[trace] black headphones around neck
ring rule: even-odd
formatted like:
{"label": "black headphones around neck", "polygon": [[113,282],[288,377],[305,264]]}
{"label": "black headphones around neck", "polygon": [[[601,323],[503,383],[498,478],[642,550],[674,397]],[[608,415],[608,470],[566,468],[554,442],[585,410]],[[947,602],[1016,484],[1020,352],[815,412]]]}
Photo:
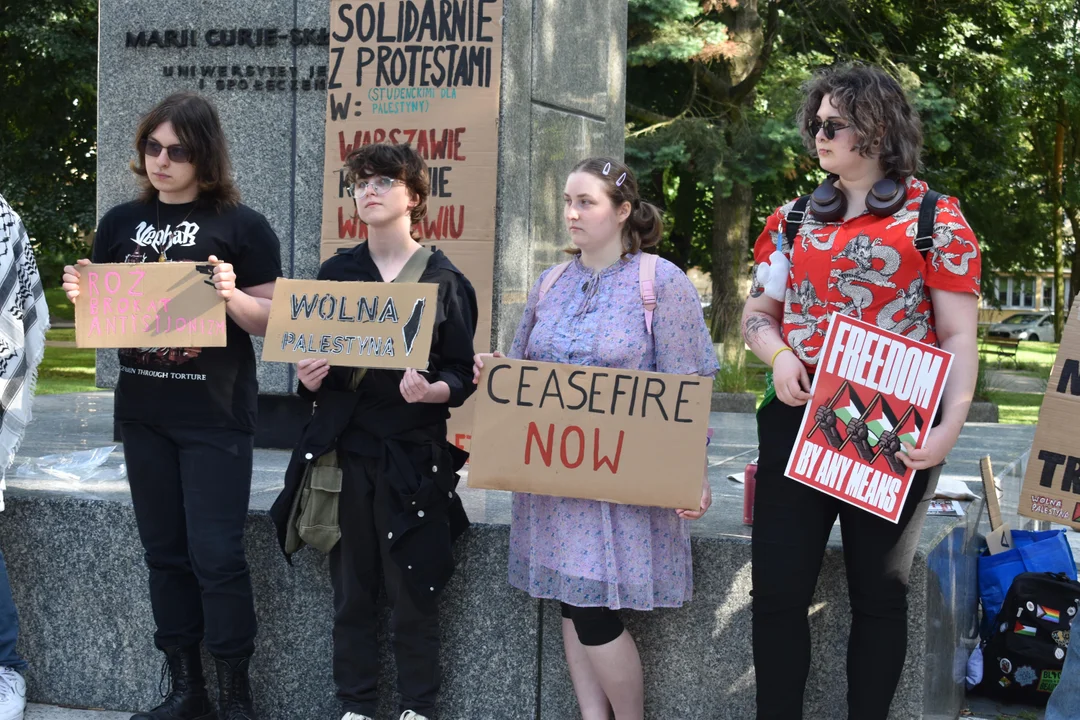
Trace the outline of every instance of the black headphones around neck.
{"label": "black headphones around neck", "polygon": [[[878,217],[888,217],[895,213],[904,205],[907,195],[906,183],[902,180],[885,178],[875,183],[867,194],[865,202],[869,212]],[[838,175],[830,174],[826,180],[814,190],[810,198],[810,208],[816,218],[824,222],[830,222],[842,219],[847,211],[847,199],[844,193],[835,187],[835,182],[839,179]]]}

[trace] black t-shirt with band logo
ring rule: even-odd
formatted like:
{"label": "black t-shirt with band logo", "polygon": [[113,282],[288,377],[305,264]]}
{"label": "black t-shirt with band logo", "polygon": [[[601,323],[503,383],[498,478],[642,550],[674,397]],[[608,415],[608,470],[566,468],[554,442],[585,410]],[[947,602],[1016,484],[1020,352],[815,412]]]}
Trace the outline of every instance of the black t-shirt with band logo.
{"label": "black t-shirt with band logo", "polygon": [[[119,351],[120,373],[115,393],[115,419],[167,426],[227,427],[253,432],[256,424],[257,388],[255,357],[249,334],[227,317],[227,347],[197,349],[169,348],[123,349]],[[91,259],[95,263],[178,261],[206,261],[211,254],[233,265],[239,289],[275,281],[281,274],[279,240],[263,215],[241,204],[219,213],[194,203],[175,204],[136,201],[114,207],[103,216],[97,228]]]}

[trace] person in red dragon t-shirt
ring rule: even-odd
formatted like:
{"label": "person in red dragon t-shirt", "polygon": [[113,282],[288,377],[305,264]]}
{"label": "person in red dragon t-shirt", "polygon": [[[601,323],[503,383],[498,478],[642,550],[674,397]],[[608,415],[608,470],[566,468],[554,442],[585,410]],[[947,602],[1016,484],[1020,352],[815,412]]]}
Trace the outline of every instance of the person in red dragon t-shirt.
{"label": "person in red dragon t-shirt", "polygon": [[[808,200],[794,201],[774,211],[755,245],[755,278],[742,318],[743,335],[752,352],[772,367],[775,394],[769,393],[758,413],[759,451],[752,548],[753,643],[757,688],[757,720],[802,718],[804,689],[811,661],[808,612],[831,528],[840,518],[853,619],[848,650],[848,718],[860,720],[886,719],[905,659],[907,642],[907,584],[914,553],[942,463],[959,436],[971,402],[977,371],[977,307],[981,268],[979,246],[954,197],[940,197],[935,205],[932,243],[915,247],[921,201],[930,188],[915,177],[922,145],[921,122],[896,81],[877,67],[844,65],[817,72],[803,89],[807,95],[797,118],[806,146],[830,176]],[[893,523],[784,476],[809,395],[813,376],[832,314],[843,313],[955,354],[955,360],[943,392],[939,421],[922,448],[896,453],[904,464],[917,471],[898,523]]]}

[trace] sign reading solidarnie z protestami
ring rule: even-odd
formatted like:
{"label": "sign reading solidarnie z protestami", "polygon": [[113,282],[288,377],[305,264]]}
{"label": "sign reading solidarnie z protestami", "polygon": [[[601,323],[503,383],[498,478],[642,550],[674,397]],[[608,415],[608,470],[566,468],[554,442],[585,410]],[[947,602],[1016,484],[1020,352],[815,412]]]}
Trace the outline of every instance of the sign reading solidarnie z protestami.
{"label": "sign reading solidarnie z protestami", "polygon": [[1018,506],[1019,513],[1026,517],[1068,525],[1080,531],[1080,438],[1075,425],[1080,409],[1080,296],[1074,302],[1049,380],[1027,466]]}
{"label": "sign reading solidarnie z protestami", "polygon": [[918,448],[924,445],[952,363],[951,353],[846,316],[833,315],[814,379],[812,392],[785,475],[893,522],[898,522],[915,471],[907,468],[896,455],[905,443]]}
{"label": "sign reading solidarnie z protestami", "polygon": [[418,226],[424,245],[443,250],[475,287],[480,310],[476,339],[478,351],[487,348],[491,334],[498,140],[502,44],[503,0],[403,0],[364,2],[334,0],[331,4],[330,43],[321,253],[324,260],[340,248],[354,245],[367,237],[366,228],[356,216],[355,205],[347,193],[343,170],[345,158],[353,148],[376,142],[408,143],[428,162],[431,184],[427,216]]}

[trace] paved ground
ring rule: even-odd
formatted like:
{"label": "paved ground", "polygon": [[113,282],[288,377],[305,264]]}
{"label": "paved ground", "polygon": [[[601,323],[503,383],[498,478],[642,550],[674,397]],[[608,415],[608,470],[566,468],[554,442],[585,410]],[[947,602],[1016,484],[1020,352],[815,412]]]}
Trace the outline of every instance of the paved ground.
{"label": "paved ground", "polygon": [[32,704],[27,706],[23,720],[127,720],[131,717],[131,713],[123,713],[62,708]]}
{"label": "paved ground", "polygon": [[1030,376],[1013,370],[987,368],[987,382],[992,389],[1010,392],[1039,393],[1045,393],[1047,381],[1040,378]]}
{"label": "paved ground", "polygon": [[1041,708],[1033,708],[1015,705],[1007,705],[984,698],[978,697],[970,697],[968,704],[969,715],[962,715],[960,720],[1043,720],[1046,712]]}

